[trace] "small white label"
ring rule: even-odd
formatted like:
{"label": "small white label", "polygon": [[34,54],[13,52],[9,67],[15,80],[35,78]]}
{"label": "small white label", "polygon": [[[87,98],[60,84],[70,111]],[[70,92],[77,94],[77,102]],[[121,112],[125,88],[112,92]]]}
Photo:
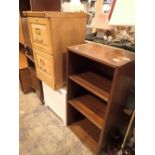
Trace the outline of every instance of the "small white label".
{"label": "small white label", "polygon": [[126,57],[124,57],[123,60],[130,61],[130,59]]}
{"label": "small white label", "polygon": [[116,62],[119,62],[120,60],[116,58],[111,59]]}

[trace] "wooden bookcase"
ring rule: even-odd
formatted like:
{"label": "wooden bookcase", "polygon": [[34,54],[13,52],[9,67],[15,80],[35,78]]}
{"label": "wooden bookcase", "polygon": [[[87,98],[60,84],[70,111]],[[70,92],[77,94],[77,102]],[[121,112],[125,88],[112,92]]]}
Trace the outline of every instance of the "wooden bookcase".
{"label": "wooden bookcase", "polygon": [[61,0],[19,0],[19,11],[21,16],[23,16],[22,11],[61,11]]}
{"label": "wooden bookcase", "polygon": [[28,93],[34,91],[42,103],[44,103],[43,92],[42,86],[42,82],[38,79],[36,73],[36,69],[34,59],[31,51],[28,52],[28,48],[27,51],[22,44],[20,44],[19,53],[19,77],[22,91],[25,93]]}
{"label": "wooden bookcase", "polygon": [[19,50],[19,77],[21,89],[24,93],[27,93],[32,91],[31,86],[30,79],[30,75],[29,77],[30,73],[28,67],[28,65],[24,51],[23,47],[22,49],[21,47]]}
{"label": "wooden bookcase", "polygon": [[84,44],[73,46],[68,47],[68,81],[67,90],[68,88],[67,97],[67,124],[70,129],[94,152],[98,154],[105,148],[108,143],[109,137],[111,132],[117,127],[117,123],[121,109],[122,102],[124,101],[128,91],[131,87],[133,82],[134,76],[134,54],[127,51],[107,46],[99,45],[92,43]]}

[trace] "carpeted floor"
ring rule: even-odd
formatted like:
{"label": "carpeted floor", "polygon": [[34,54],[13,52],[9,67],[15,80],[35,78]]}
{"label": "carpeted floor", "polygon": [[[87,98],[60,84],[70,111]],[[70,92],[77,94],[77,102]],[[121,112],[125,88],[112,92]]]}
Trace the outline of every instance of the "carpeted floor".
{"label": "carpeted floor", "polygon": [[61,120],[48,108],[41,104],[35,93],[23,94],[20,90],[20,145],[20,155],[94,155],[88,148],[84,146],[80,140],[65,126],[63,124]]}

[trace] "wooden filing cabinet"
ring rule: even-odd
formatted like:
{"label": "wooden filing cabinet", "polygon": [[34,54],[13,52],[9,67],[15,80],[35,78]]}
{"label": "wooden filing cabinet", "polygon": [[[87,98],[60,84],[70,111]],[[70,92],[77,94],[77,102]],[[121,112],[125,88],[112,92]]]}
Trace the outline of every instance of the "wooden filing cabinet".
{"label": "wooden filing cabinet", "polygon": [[28,17],[28,24],[33,51],[34,56],[35,60],[37,74],[38,78],[44,82],[49,86],[54,89],[58,89],[62,87],[66,84],[66,60],[67,46],[84,43],[85,37],[85,27],[87,19],[87,15],[84,13],[72,13],[54,12],[50,11],[38,12],[27,11],[23,12],[23,14]]}

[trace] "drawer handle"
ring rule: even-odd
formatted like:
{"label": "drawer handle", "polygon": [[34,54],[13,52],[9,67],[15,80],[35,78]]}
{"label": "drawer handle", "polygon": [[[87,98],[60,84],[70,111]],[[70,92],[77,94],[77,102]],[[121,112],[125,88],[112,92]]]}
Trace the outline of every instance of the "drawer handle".
{"label": "drawer handle", "polygon": [[42,40],[36,39],[37,42],[42,43],[44,41]]}
{"label": "drawer handle", "polygon": [[40,59],[40,64],[44,65],[44,60]]}
{"label": "drawer handle", "polygon": [[41,34],[41,32],[39,28],[36,28],[36,34],[39,35]]}
{"label": "drawer handle", "polygon": [[41,69],[45,72],[46,72],[46,69]]}
{"label": "drawer handle", "polygon": [[41,66],[40,65],[40,69],[45,72],[46,72],[46,69]]}
{"label": "drawer handle", "polygon": [[[40,69],[45,72],[46,72],[46,69],[42,66],[40,66]],[[41,62],[41,59],[40,60]]]}

